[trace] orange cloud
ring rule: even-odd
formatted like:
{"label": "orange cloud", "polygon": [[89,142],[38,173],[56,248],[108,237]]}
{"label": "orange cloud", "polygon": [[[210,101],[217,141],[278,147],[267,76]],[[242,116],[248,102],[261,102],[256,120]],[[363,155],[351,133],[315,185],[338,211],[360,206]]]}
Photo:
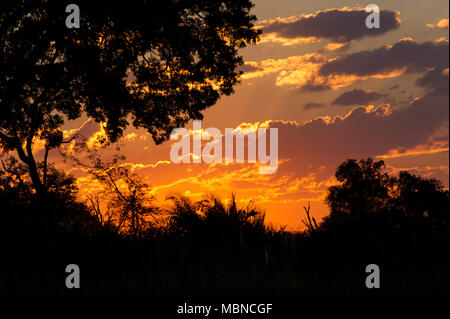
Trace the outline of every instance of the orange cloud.
{"label": "orange cloud", "polygon": [[403,151],[397,150],[393,150],[388,153],[388,154],[384,155],[380,155],[376,156],[376,158],[383,159],[387,159],[403,157],[409,156],[424,155],[446,152],[450,151],[448,147],[432,149],[428,149],[428,148],[421,146],[419,146],[415,148],[410,150]]}
{"label": "orange cloud", "polygon": [[420,145],[415,146],[414,148],[407,149],[403,148],[393,149],[386,154],[376,156],[376,158],[385,160],[388,159],[398,158],[412,156],[423,155],[427,155],[446,152],[449,152],[449,144],[448,140],[437,140],[429,139],[428,143]]}
{"label": "orange cloud", "polygon": [[392,70],[388,72],[381,72],[377,74],[364,75],[344,74],[337,74],[323,75],[319,73],[323,66],[336,60],[335,58],[329,60],[325,55],[318,53],[313,53],[300,56],[294,56],[283,59],[270,59],[259,62],[252,61],[248,63],[256,70],[247,72],[241,77],[244,79],[252,79],[259,78],[275,74],[277,75],[275,84],[279,87],[284,87],[301,88],[305,87],[328,88],[335,90],[352,85],[357,82],[372,79],[385,79],[397,77],[405,73],[406,67]]}
{"label": "orange cloud", "polygon": [[427,27],[430,28],[435,29],[433,28],[444,29],[448,29],[449,27],[449,18],[443,18],[445,19],[441,19],[438,23],[434,24],[427,24]]}

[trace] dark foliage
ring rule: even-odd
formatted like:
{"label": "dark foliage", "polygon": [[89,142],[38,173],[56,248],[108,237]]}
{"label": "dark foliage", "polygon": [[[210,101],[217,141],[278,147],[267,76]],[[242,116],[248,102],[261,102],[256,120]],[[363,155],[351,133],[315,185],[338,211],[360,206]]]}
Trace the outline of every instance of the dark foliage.
{"label": "dark foliage", "polygon": [[[48,177],[53,208],[59,219],[56,246],[52,258],[46,258],[33,226],[31,181],[18,173],[25,169],[13,161],[6,165],[0,179],[1,217],[2,228],[0,245],[5,258],[0,267],[1,296],[59,297],[151,297],[157,299],[195,297],[218,298],[229,297],[294,298],[385,298],[402,297],[445,298],[448,294],[448,260],[446,252],[448,237],[448,193],[437,180],[426,179],[403,172],[397,178],[382,173],[384,164],[369,159],[358,162],[351,160],[343,163],[337,171],[340,184],[330,188],[328,199],[332,213],[318,224],[310,215],[310,207],[306,208],[306,231],[297,233],[278,230],[264,223],[264,213],[250,205],[240,207],[234,197],[225,203],[212,195],[197,203],[182,195],[171,196],[172,207],[166,210],[159,209],[159,223],[149,222],[136,233],[130,225],[121,229],[101,220],[95,206],[87,206],[76,201],[77,190],[71,177],[50,167]],[[74,291],[65,289],[63,271],[68,263],[77,263],[81,268],[83,289]],[[370,291],[364,287],[365,267],[372,263],[378,264],[382,270],[382,290]],[[130,186],[139,181],[138,177],[123,172],[117,176],[130,180]],[[127,209],[129,205],[112,200],[121,209]],[[104,174],[103,164],[97,167],[96,174]],[[140,202],[142,194],[137,192],[131,197]],[[361,190],[364,197],[352,193],[348,190]]]}

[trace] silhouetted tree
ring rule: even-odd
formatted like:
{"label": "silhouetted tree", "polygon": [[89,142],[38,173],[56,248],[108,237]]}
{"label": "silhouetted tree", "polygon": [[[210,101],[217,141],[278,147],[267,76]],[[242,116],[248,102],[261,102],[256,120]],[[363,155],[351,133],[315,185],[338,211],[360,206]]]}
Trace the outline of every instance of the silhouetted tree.
{"label": "silhouetted tree", "polygon": [[369,212],[376,211],[386,206],[390,198],[390,190],[393,185],[393,179],[387,174],[382,172],[385,167],[384,161],[375,162],[370,159],[358,161],[352,159],[348,160],[340,165],[337,170],[335,175],[339,184],[328,189],[328,194],[326,198],[326,203],[330,206],[331,215],[339,213],[344,213],[363,214]]}
{"label": "silhouetted tree", "polygon": [[374,161],[370,159],[358,161],[348,160],[340,165],[336,172],[336,177],[339,184],[329,188],[326,201],[330,208],[330,215],[325,218],[321,226],[327,228],[334,227],[338,223],[354,223],[355,227],[363,228],[363,224],[370,228],[380,227],[380,223],[396,229],[411,226],[410,231],[428,231],[441,232],[448,228],[449,194],[437,179],[428,179],[413,175],[404,171],[400,172],[398,177],[393,177],[384,172],[385,166],[383,161]]}
{"label": "silhouetted tree", "polygon": [[154,198],[151,194],[151,187],[141,179],[138,175],[131,172],[125,167],[118,163],[126,157],[122,156],[116,156],[110,161],[103,161],[96,150],[91,150],[84,144],[83,148],[87,151],[89,163],[84,163],[80,160],[73,157],[77,164],[85,167],[93,180],[101,183],[103,190],[95,194],[88,194],[87,198],[92,215],[96,217],[102,225],[117,233],[128,234],[136,238],[144,235],[151,225],[159,224],[159,217],[160,209],[153,204]]}
{"label": "silhouetted tree", "polygon": [[0,5],[0,40],[2,44],[0,70],[0,145],[5,152],[16,151],[20,160],[27,166],[41,213],[46,214],[46,186],[43,178],[46,172],[40,175],[32,147],[34,141],[39,138],[45,142],[47,152],[64,142],[61,127],[66,120],[73,120],[85,115],[105,124],[106,133],[111,141],[116,141],[129,124],[147,129],[157,143],[164,141],[173,129],[183,125],[193,118],[200,119],[204,110],[217,102],[219,96],[231,94],[240,74],[235,68],[243,62],[237,50],[257,41],[259,32],[252,27],[256,17],[250,14],[252,2],[248,0],[183,0],[171,1],[163,0],[143,1],[133,0],[126,2],[80,0],[76,3],[81,7],[81,28],[69,29],[65,27],[65,2],[55,0],[35,1],[11,1],[1,0]]}
{"label": "silhouetted tree", "polygon": [[[32,182],[29,176],[27,167],[23,163],[19,163],[14,157],[10,157],[1,161],[3,169],[0,172],[0,201],[2,204],[2,215],[1,219],[3,227],[9,228],[12,227],[17,228],[43,225],[40,216],[32,213],[32,207],[37,204],[34,202]],[[48,214],[52,216],[54,223],[47,225],[53,228],[53,233],[59,230],[64,231],[72,231],[75,227],[79,231],[85,231],[94,226],[95,221],[90,215],[89,211],[86,206],[77,200],[78,192],[78,188],[76,184],[76,179],[63,171],[57,169],[52,165],[48,165],[46,181],[48,189],[47,195],[48,201]],[[38,174],[42,175],[44,163],[37,163]]]}
{"label": "silhouetted tree", "polygon": [[436,232],[448,231],[449,213],[449,191],[445,190],[441,182],[435,179],[428,179],[413,175],[403,170],[395,180],[395,190],[392,201],[392,208],[399,213],[396,215],[401,219],[397,222],[404,225],[409,224],[419,226],[422,231],[426,229]]}

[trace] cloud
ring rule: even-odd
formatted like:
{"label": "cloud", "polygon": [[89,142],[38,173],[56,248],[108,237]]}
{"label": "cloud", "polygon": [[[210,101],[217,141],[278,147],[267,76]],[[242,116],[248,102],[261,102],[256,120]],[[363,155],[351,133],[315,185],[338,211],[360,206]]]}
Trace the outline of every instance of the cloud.
{"label": "cloud", "polygon": [[[324,117],[319,117],[302,125],[294,122],[272,121],[269,126],[279,128],[279,149],[280,159],[288,158],[292,160],[279,167],[280,174],[284,172],[284,167],[289,166],[291,171],[299,171],[308,166],[317,168],[323,166],[333,169],[340,163],[348,158],[362,158],[388,154],[393,150],[417,150],[418,145],[423,145],[429,142],[437,128],[449,123],[448,96],[439,96],[428,95],[415,100],[406,107],[392,111],[389,105],[382,104],[377,107],[356,107],[345,116],[338,116],[334,118]],[[445,149],[447,137],[440,140],[427,149]]]}
{"label": "cloud", "polygon": [[425,25],[429,28],[434,29],[436,28],[441,29],[448,29],[449,27],[449,18],[443,19],[441,19],[438,23],[434,24],[429,24]]}
{"label": "cloud", "polygon": [[[322,91],[332,89],[336,89],[350,85],[355,82],[362,79],[362,77],[342,75],[336,75],[325,77],[319,74],[320,68],[334,59],[328,59],[325,55],[318,53],[312,53],[299,56],[294,56],[282,59],[269,59],[258,62],[250,62],[252,67],[256,69],[254,72],[247,72],[241,77],[244,79],[254,79],[276,74],[276,86],[280,87],[284,86],[297,88],[309,91]],[[383,77],[396,76],[395,72],[394,74],[381,75],[378,77]]]}
{"label": "cloud", "polygon": [[[262,62],[250,61],[245,63],[244,68],[248,71],[241,77],[244,79],[251,79],[258,78],[277,73],[281,73],[285,75],[291,74],[293,72],[301,72],[305,76],[311,75],[318,72],[320,66],[327,61],[327,57],[319,53],[312,53],[299,56],[294,56],[282,59],[269,59],[261,61]],[[304,83],[308,82],[305,79]]]}
{"label": "cloud", "polygon": [[365,8],[342,8],[340,9],[329,9],[317,12],[313,14],[301,15],[262,21],[261,26],[264,32],[262,38],[262,42],[276,42],[286,46],[288,45],[305,44],[316,42],[323,40],[329,40],[332,45],[326,47],[329,51],[339,49],[354,40],[369,36],[377,36],[399,27],[401,21],[399,17],[399,11],[381,10],[380,17],[382,23],[380,29],[368,29],[365,24],[368,13],[366,13]]}
{"label": "cloud", "polygon": [[337,98],[333,101],[332,105],[366,105],[370,102],[378,100],[386,96],[373,91],[366,91],[359,89],[355,89],[352,91],[348,91],[343,93]]}
{"label": "cloud", "polygon": [[433,68],[441,70],[448,68],[449,61],[448,54],[449,49],[448,42],[443,42],[429,41],[422,43],[418,43],[410,38],[405,38],[391,46],[390,45],[373,50],[360,51],[328,62],[320,68],[319,74],[323,76],[334,76],[341,75],[361,77],[371,77],[385,75],[395,72],[423,72]]}
{"label": "cloud", "polygon": [[335,58],[328,58],[324,53],[313,53],[281,59],[269,59],[258,62],[253,61],[247,63],[254,71],[243,74],[243,79],[254,79],[276,74],[276,85],[280,87],[285,86],[313,92],[323,91],[331,89],[335,90],[369,79],[385,79],[398,77],[407,73],[422,73],[433,72],[416,83],[421,87],[428,88],[430,84],[437,84],[439,80],[445,80],[449,63],[448,53],[449,49],[448,41],[430,41],[418,43],[410,38],[404,38],[393,45],[389,45],[373,50],[365,50]]}
{"label": "cloud", "polygon": [[447,141],[442,141],[431,144],[427,143],[422,145],[419,145],[411,149],[406,149],[402,148],[390,150],[387,154],[382,155],[378,155],[377,158],[385,160],[388,159],[404,157],[422,155],[426,155],[445,152],[449,151],[448,139]]}
{"label": "cloud", "polygon": [[443,70],[439,69],[432,69],[426,73],[423,77],[419,78],[416,82],[416,86],[417,85],[426,89],[431,93],[429,94],[438,95],[449,95],[448,87],[449,89],[449,77],[448,68]]}

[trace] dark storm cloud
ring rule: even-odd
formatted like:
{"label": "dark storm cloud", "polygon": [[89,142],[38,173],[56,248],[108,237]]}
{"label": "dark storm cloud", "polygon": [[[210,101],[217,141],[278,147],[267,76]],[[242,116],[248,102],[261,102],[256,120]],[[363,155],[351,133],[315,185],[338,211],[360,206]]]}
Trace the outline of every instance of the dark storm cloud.
{"label": "dark storm cloud", "polygon": [[329,167],[335,167],[341,162],[348,158],[363,158],[377,155],[386,154],[393,149],[411,149],[419,145],[424,145],[440,126],[448,122],[449,110],[448,105],[449,101],[448,96],[438,96],[426,95],[422,98],[415,100],[405,107],[398,110],[393,110],[387,105],[381,105],[377,108],[360,106],[355,108],[345,117],[337,117],[333,120],[325,118],[318,118],[301,125],[297,125],[287,122],[273,121],[270,126],[279,128],[279,147],[280,157],[293,159],[285,165],[293,170],[312,165],[318,167],[322,165]]}
{"label": "dark storm cloud", "polygon": [[378,100],[386,96],[376,92],[370,91],[366,91],[359,89],[354,90],[345,92],[338,97],[332,104],[335,105],[365,105],[370,102]]}
{"label": "dark storm cloud", "polygon": [[[429,41],[422,43],[418,43],[413,40],[409,39],[403,39],[391,46],[387,46],[372,50],[361,51],[331,60],[322,65],[314,77],[299,89],[309,91],[316,91],[325,90],[331,88],[333,83],[333,79],[350,79],[349,83],[364,80],[371,78],[385,78],[396,77],[406,73],[421,73],[423,76],[416,81],[416,85],[425,88],[429,94],[438,95],[448,95],[448,89],[449,45],[448,41]],[[345,96],[335,102],[335,104],[343,104],[348,102],[343,98],[350,98],[350,94],[346,94]],[[362,98],[359,102],[355,100],[356,104],[364,104],[366,95],[360,92]],[[389,89],[396,89],[400,86],[396,85]],[[373,98],[378,96],[366,96]],[[320,78],[320,82],[315,80]],[[354,95],[359,92],[353,92]]]}
{"label": "dark storm cloud", "polygon": [[280,37],[292,39],[314,37],[324,39],[328,39],[336,43],[344,43],[367,36],[375,36],[383,34],[391,30],[398,28],[401,22],[399,18],[399,12],[386,10],[381,10],[380,14],[381,26],[379,29],[368,29],[365,24],[366,19],[369,14],[365,12],[365,9],[358,8],[356,9],[328,9],[323,11],[319,11],[312,15],[307,15],[301,16],[297,20],[285,19],[280,19],[272,20],[264,24],[264,34],[273,33]]}
{"label": "dark storm cloud", "polygon": [[432,95],[444,95],[444,96],[449,94],[449,81],[448,68],[447,73],[439,69],[433,69],[428,72],[422,77],[416,81],[416,85],[426,88]]}
{"label": "dark storm cloud", "polygon": [[323,76],[328,76],[337,74],[342,75],[368,76],[380,74],[387,74],[397,70],[406,69],[406,72],[424,72],[431,68],[443,71],[444,69],[448,68],[449,62],[448,54],[449,50],[448,42],[430,42],[418,43],[410,39],[405,39],[396,43],[392,46],[387,46],[377,49],[357,52],[324,64],[318,73]]}

